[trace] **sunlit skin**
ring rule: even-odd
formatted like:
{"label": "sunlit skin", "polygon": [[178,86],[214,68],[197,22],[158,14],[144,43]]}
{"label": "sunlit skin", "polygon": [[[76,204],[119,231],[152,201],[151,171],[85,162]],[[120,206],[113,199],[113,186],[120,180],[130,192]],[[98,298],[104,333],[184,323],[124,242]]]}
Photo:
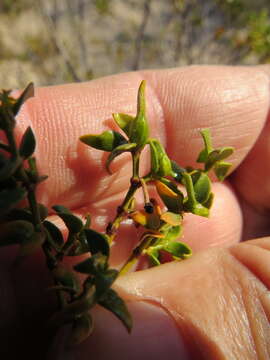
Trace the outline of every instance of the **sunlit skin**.
{"label": "sunlit skin", "polygon": [[[112,164],[113,175],[109,176],[104,169],[106,158],[104,153],[88,147],[78,141],[79,136],[88,133],[99,133],[113,125],[111,114],[115,112],[136,114],[136,93],[141,79],[147,80],[147,110],[152,136],[160,140],[170,156],[182,166],[195,165],[196,158],[203,145],[199,131],[202,127],[210,129],[215,147],[234,146],[236,151],[229,160],[233,163],[232,175],[223,183],[214,183],[215,202],[209,219],[187,214],[184,220],[184,239],[196,253],[191,259],[129,274],[119,278],[114,288],[126,299],[134,320],[134,330],[129,336],[119,321],[103,309],[97,308],[94,312],[96,330],[93,336],[76,348],[64,349],[64,337],[68,335],[69,327],[57,335],[53,346],[49,347],[52,342],[46,335],[45,322],[54,307],[54,297],[43,290],[50,284],[50,276],[45,270],[43,254],[34,254],[17,269],[9,270],[17,249],[1,249],[0,286],[1,341],[0,352],[3,358],[52,359],[206,359],[270,359],[270,292],[270,238],[264,237],[270,233],[269,217],[270,191],[268,176],[270,172],[270,127],[268,119],[269,105],[270,68],[266,66],[256,67],[234,67],[194,66],[185,68],[127,73],[82,83],[36,89],[36,96],[26,103],[18,117],[18,140],[28,125],[32,126],[38,142],[36,155],[40,171],[50,178],[39,187],[38,198],[48,206],[59,204],[69,207],[79,214],[91,213],[93,227],[103,231],[128,187],[131,167],[128,156],[124,156]],[[112,265],[117,266],[127,257],[136,242],[137,230],[130,224],[124,224],[113,249]],[[141,172],[149,166],[146,159],[142,164]],[[59,222],[53,214],[50,219]],[[255,240],[238,244],[242,240]]]}

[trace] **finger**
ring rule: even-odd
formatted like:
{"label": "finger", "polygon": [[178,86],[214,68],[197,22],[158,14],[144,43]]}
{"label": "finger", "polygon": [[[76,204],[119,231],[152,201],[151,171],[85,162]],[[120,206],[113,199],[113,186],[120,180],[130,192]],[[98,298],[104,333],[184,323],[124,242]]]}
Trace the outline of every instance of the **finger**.
{"label": "finger", "polygon": [[[19,118],[19,125],[21,130],[31,123],[38,139],[37,155],[40,171],[49,175],[49,179],[39,187],[40,201],[48,205],[59,203],[72,208],[94,214],[93,221],[104,228],[117,199],[122,200],[119,196],[129,186],[130,162],[126,157],[118,163],[115,174],[110,177],[104,171],[103,167],[106,156],[100,152],[88,148],[77,140],[81,134],[92,132],[97,133],[107,128],[111,117],[111,112],[126,112],[134,114],[137,88],[141,79],[146,78],[148,83],[147,96],[149,118],[153,136],[157,137],[166,145],[171,156],[183,165],[193,164],[202,145],[198,130],[204,127],[210,127],[214,137],[213,141],[215,146],[232,145],[237,149],[233,160],[235,167],[239,164],[257,139],[265,121],[268,105],[268,78],[263,71],[253,68],[207,67],[193,67],[180,69],[124,74],[77,85],[69,85],[38,89],[36,97],[27,103]],[[222,224],[227,224],[227,229],[234,229],[231,216],[227,219],[223,212],[218,212],[220,217],[216,219],[217,236],[209,237],[206,244],[218,243],[224,228]],[[226,202],[228,209],[237,209],[237,204],[220,198],[220,202]],[[191,235],[190,243],[198,243]],[[193,218],[194,224],[200,220]],[[234,234],[240,234],[238,229]]]}
{"label": "finger", "polygon": [[206,67],[206,66],[157,71],[152,71],[124,74],[92,81],[88,83],[59,86],[37,89],[35,98],[28,101],[19,117],[19,126],[21,130],[31,123],[38,140],[37,154],[40,170],[50,176],[42,188],[43,200],[49,204],[60,202],[73,208],[78,208],[86,203],[93,202],[123,191],[128,183],[129,164],[121,162],[118,168],[117,178],[106,176],[102,166],[105,160],[104,154],[78,143],[78,136],[87,133],[98,133],[112,124],[111,112],[126,112],[132,114],[136,112],[136,92],[141,79],[146,79],[148,84],[147,91],[148,115],[153,137],[157,137],[166,145],[170,155],[184,166],[194,164],[197,155],[203,144],[197,130],[208,127],[212,130],[214,146],[232,145],[236,148],[233,160],[235,166],[239,165],[257,139],[263,127],[268,109],[269,97],[269,78],[261,69],[242,67]]}
{"label": "finger", "polygon": [[[269,213],[270,205],[270,189],[269,185],[270,165],[270,150],[269,146],[270,128],[269,113],[268,118],[260,135],[255,145],[249,153],[245,160],[234,175],[232,180],[238,191],[248,204],[256,210],[262,213],[261,220],[265,226],[266,222],[263,217]],[[261,66],[260,69],[268,76],[270,76],[270,66]]]}
{"label": "finger", "polygon": [[121,324],[105,311],[99,308],[96,313],[96,333],[77,348],[61,348],[56,358],[87,359],[90,351],[92,355],[99,359],[116,359],[120,357],[134,360],[139,358],[172,359],[247,359],[267,359],[270,355],[270,344],[269,340],[270,328],[269,322],[270,316],[270,303],[269,298],[270,274],[269,270],[270,252],[269,237],[238,245],[228,250],[214,249],[199,253],[191,259],[180,263],[170,263],[157,268],[131,274],[119,279],[117,288],[125,297],[134,316],[134,331],[130,336],[126,333]]}

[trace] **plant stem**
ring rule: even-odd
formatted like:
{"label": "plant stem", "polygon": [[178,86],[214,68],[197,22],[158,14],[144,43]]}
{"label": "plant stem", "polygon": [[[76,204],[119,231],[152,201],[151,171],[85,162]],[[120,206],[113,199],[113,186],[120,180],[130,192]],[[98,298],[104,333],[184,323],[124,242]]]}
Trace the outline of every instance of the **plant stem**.
{"label": "plant stem", "polygon": [[115,237],[117,229],[118,229],[124,217],[129,209],[130,204],[136,192],[142,185],[140,179],[139,172],[140,156],[140,152],[135,152],[137,153],[132,153],[132,163],[133,167],[132,172],[132,176],[130,182],[131,184],[127,193],[122,203],[118,208],[117,214],[116,215],[113,221],[107,226],[106,233],[109,239],[109,242],[111,245]]}
{"label": "plant stem", "polygon": [[133,249],[132,253],[128,259],[125,263],[121,268],[119,272],[119,276],[121,276],[127,273],[131,268],[138,260],[144,249],[146,248],[152,243],[153,239],[156,239],[152,236],[148,236],[144,238],[138,246]]}

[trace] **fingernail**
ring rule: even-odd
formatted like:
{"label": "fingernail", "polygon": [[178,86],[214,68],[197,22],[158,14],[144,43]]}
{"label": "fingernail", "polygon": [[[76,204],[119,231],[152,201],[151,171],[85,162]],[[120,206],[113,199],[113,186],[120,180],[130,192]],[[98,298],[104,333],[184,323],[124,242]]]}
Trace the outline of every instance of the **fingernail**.
{"label": "fingernail", "polygon": [[135,302],[127,304],[132,315],[134,323],[132,333],[128,334],[124,327],[111,313],[101,308],[97,307],[93,313],[95,324],[95,329],[93,334],[83,343],[74,347],[65,346],[65,342],[64,338],[68,339],[69,332],[62,334],[55,343],[50,352],[50,356],[47,360],[58,360],[62,359],[69,360],[77,359],[84,360],[91,358],[101,360],[126,359],[130,360],[147,359],[164,359],[169,360],[174,359],[189,360],[190,358],[179,330],[171,316],[159,306],[154,305],[147,302]]}

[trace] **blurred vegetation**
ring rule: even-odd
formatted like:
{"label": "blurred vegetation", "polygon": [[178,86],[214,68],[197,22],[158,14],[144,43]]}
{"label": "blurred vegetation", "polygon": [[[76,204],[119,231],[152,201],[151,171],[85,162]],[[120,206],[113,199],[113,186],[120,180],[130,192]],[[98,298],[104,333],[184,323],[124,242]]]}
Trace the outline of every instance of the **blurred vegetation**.
{"label": "blurred vegetation", "polygon": [[268,0],[198,0],[29,0],[0,0],[0,72],[1,88],[20,87],[32,80],[38,85],[44,85],[86,80],[114,73],[145,68],[161,68],[192,64],[253,64],[270,62],[270,4]]}

